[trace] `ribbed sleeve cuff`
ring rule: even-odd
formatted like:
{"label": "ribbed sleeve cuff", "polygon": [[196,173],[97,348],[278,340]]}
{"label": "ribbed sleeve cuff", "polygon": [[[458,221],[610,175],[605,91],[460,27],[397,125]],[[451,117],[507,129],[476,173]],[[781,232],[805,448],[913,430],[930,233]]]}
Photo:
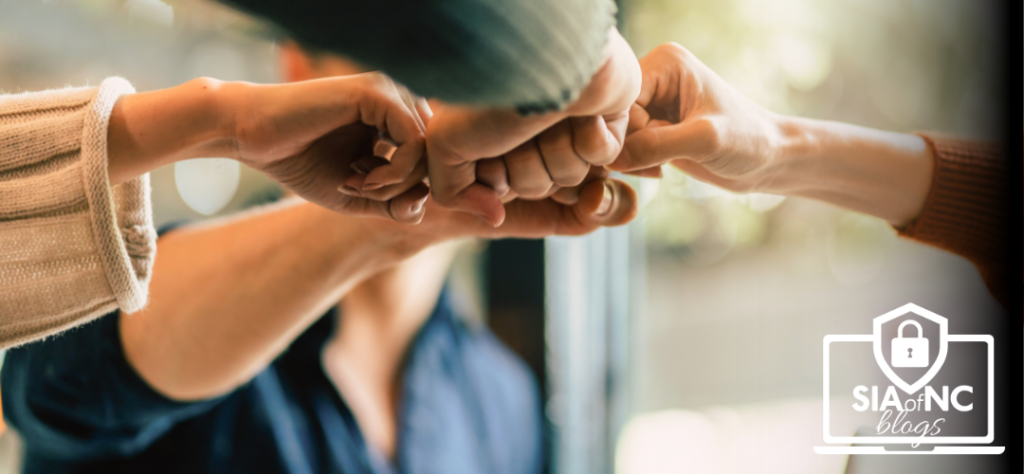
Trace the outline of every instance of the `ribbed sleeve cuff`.
{"label": "ribbed sleeve cuff", "polygon": [[927,143],[934,155],[933,181],[922,212],[913,222],[899,230],[900,235],[961,255],[975,264],[993,295],[1005,305],[1008,297],[1007,274],[1008,229],[1010,224],[1007,209],[1009,197],[1008,164],[1003,150],[998,144],[954,138],[931,133],[918,133]]}
{"label": "ribbed sleeve cuff", "polygon": [[99,255],[109,283],[120,308],[128,314],[145,307],[152,264],[155,254],[156,233],[153,225],[150,198],[150,187],[148,173],[114,187],[109,186],[107,151],[108,124],[114,105],[121,96],[136,92],[130,83],[122,78],[113,77],[102,81],[96,96],[85,113],[82,142],[82,170],[86,196],[89,203],[92,228]]}

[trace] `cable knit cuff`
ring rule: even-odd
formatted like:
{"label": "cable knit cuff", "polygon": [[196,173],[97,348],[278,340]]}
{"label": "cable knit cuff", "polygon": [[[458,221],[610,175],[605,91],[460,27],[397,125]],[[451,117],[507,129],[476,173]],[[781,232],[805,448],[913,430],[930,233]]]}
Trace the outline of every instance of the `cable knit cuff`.
{"label": "cable knit cuff", "polygon": [[120,96],[135,92],[125,79],[106,79],[98,88],[73,88],[0,96],[0,348],[26,343],[87,322],[118,309],[131,313],[144,307],[155,251],[156,236],[151,217],[149,179],[147,174],[110,188],[107,167],[107,127],[113,107]]}
{"label": "cable knit cuff", "polygon": [[111,112],[119,97],[136,92],[129,82],[114,76],[103,81],[94,100],[85,115],[82,142],[83,176],[86,194],[91,210],[93,230],[102,264],[119,307],[126,313],[133,313],[146,305],[152,264],[155,254],[156,234],[152,219],[149,178],[148,174],[133,179],[112,188],[109,184],[107,154],[107,131]]}
{"label": "cable knit cuff", "polygon": [[932,186],[921,214],[912,222],[899,231],[900,235],[964,256],[977,266],[983,278],[995,297],[1005,304],[1007,294],[1005,275],[1005,257],[1008,247],[1007,232],[1009,224],[1007,209],[1009,196],[1008,165],[1003,150],[998,144],[954,138],[931,133],[918,133],[933,151],[934,163]]}

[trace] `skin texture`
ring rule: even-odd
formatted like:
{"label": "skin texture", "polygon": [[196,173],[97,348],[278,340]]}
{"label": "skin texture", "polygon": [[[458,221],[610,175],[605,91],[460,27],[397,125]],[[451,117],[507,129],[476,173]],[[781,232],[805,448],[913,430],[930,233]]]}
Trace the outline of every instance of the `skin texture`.
{"label": "skin texture", "polygon": [[[496,238],[586,234],[604,225],[622,225],[636,214],[636,193],[621,181],[607,179],[607,170],[586,165],[581,176],[551,192],[557,199],[517,200],[509,188],[502,224],[497,226],[469,214],[442,208],[426,197],[410,212],[426,217],[416,226],[334,214],[295,200],[222,221],[180,229],[160,239],[147,315],[121,318],[122,341],[130,363],[153,388],[172,398],[191,401],[226,393],[251,379],[327,309],[341,300],[346,314],[324,352],[324,366],[330,379],[349,402],[369,441],[385,454],[394,454],[398,374],[407,346],[434,306],[451,258],[450,241],[470,237]],[[313,141],[312,150],[321,145],[329,150],[358,149],[345,157],[346,170],[340,195],[366,202],[385,199],[395,186],[421,189],[427,161],[401,159],[402,143],[391,129],[387,139],[341,128]],[[357,66],[325,58],[310,59],[291,44],[282,49],[282,69],[289,80],[302,81],[318,77],[359,72]],[[429,106],[398,88],[396,95],[420,126],[433,121]],[[318,164],[319,160],[295,158],[306,152],[258,143],[251,148],[285,154],[284,163]],[[616,122],[620,132],[614,147],[583,154],[592,159],[598,151],[606,163],[616,156],[626,127],[624,114]],[[585,100],[596,108],[608,106],[593,89]],[[393,183],[374,187],[375,177],[384,176]],[[244,160],[259,162],[268,158],[250,154]],[[276,126],[291,133],[299,133],[287,123]],[[299,176],[317,173],[298,165]],[[283,175],[276,166],[269,167],[271,176]],[[559,133],[573,132],[571,121]],[[493,137],[503,137],[499,129],[490,129]]]}
{"label": "skin texture", "polygon": [[600,227],[628,223],[636,214],[636,194],[620,181],[599,179],[585,185],[575,206],[566,206],[548,199],[536,201],[517,200],[508,204],[508,219],[496,228],[468,214],[441,208],[428,199],[426,218],[417,226],[379,219],[363,219],[337,214],[308,203],[292,200],[227,219],[195,225],[172,232],[159,240],[148,308],[121,320],[122,340],[129,362],[153,388],[173,399],[196,400],[226,393],[255,376],[315,319],[361,282],[440,242],[473,236],[491,238],[586,234]]}
{"label": "skin texture", "polygon": [[[112,112],[108,134],[109,179],[113,185],[166,164],[195,157],[216,156],[233,158],[261,171],[305,199],[341,213],[388,218],[408,223],[421,220],[425,195],[431,190],[421,182],[429,170],[435,199],[447,207],[473,212],[496,227],[504,218],[503,202],[517,197],[540,199],[557,194],[560,189],[580,184],[592,173],[591,168],[608,164],[619,154],[625,134],[629,108],[640,88],[640,71],[634,55],[617,30],[611,29],[604,63],[573,104],[561,112],[523,117],[510,110],[479,109],[436,103],[432,107],[379,73],[368,73],[281,85],[265,85],[197,79],[177,87],[121,97]],[[373,157],[373,146],[382,135],[396,148],[389,161],[357,164]],[[476,163],[488,161],[479,171]]]}
{"label": "skin texture", "polygon": [[[640,72],[632,51],[614,28],[610,33],[605,62],[573,104],[563,111],[523,117],[512,110],[477,109],[432,102],[433,115],[427,126],[427,151],[432,195],[437,202],[445,207],[473,213],[493,225],[500,225],[506,215],[502,202],[517,197],[537,199],[553,195],[562,187],[578,184],[587,177],[591,167],[611,163],[621,148],[628,120],[628,110],[639,92]],[[381,167],[366,177],[363,190],[397,182],[409,170],[393,163]]]}
{"label": "skin texture", "polygon": [[920,213],[930,187],[933,162],[932,154],[922,138],[912,135],[881,131],[847,124],[782,116],[760,107],[739,94],[689,52],[677,44],[667,43],[656,48],[640,60],[643,77],[642,89],[630,115],[629,135],[617,160],[607,167],[614,170],[647,172],[668,163],[703,181],[737,192],[760,192],[813,198],[881,218],[897,226],[906,224]]}
{"label": "skin texture", "polygon": [[[114,106],[108,129],[108,174],[112,186],[168,163],[192,158],[213,156],[233,158],[268,175],[303,198],[335,211],[351,215],[380,217],[413,223],[422,218],[422,208],[429,189],[421,183],[427,169],[419,164],[424,153],[425,125],[416,103],[406,91],[379,73],[364,74],[281,85],[265,85],[197,79],[176,87],[124,96]],[[351,167],[354,162],[370,156],[381,132],[396,146],[394,162],[411,164],[408,171],[393,183],[375,190],[372,196],[358,197],[337,192],[339,186],[358,173]]]}

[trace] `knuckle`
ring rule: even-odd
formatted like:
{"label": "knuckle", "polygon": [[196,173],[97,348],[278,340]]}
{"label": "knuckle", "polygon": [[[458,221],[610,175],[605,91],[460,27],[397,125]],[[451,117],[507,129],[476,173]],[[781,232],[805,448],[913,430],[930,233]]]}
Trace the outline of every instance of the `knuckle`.
{"label": "knuckle", "polygon": [[517,193],[520,197],[528,199],[534,199],[543,197],[551,186],[549,185],[544,185],[537,183],[521,183],[519,184],[513,184],[511,187],[513,191]]}
{"label": "knuckle", "polygon": [[586,139],[578,140],[574,144],[574,148],[581,157],[587,161],[599,158],[599,156],[605,154],[608,144],[603,138],[591,137]]}
{"label": "knuckle", "polygon": [[382,88],[389,86],[391,82],[387,76],[382,73],[374,71],[365,74],[361,76],[367,83],[369,85]]}
{"label": "knuckle", "polygon": [[563,187],[571,187],[579,185],[586,178],[587,170],[585,167],[582,172],[573,172],[561,171],[552,173],[552,180],[554,184]]}
{"label": "knuckle", "polygon": [[537,138],[538,145],[542,148],[563,148],[571,145],[572,141],[572,130],[569,122],[565,121],[558,124],[542,132]]}
{"label": "knuckle", "polygon": [[596,148],[585,155],[581,154],[581,156],[585,156],[588,163],[592,165],[603,166],[610,164],[616,160],[619,150],[618,144],[609,144],[605,143],[602,147]]}
{"label": "knuckle", "polygon": [[518,149],[505,155],[505,162],[510,166],[522,165],[542,160],[538,153],[527,151],[519,151]]}
{"label": "knuckle", "polygon": [[692,55],[686,48],[675,42],[668,42],[660,45],[656,48],[659,52],[669,54],[673,56],[688,57]]}
{"label": "knuckle", "polygon": [[713,120],[707,118],[703,118],[696,121],[692,125],[696,136],[701,140],[702,144],[700,151],[706,153],[712,153],[720,149],[723,139],[723,132],[722,127]]}

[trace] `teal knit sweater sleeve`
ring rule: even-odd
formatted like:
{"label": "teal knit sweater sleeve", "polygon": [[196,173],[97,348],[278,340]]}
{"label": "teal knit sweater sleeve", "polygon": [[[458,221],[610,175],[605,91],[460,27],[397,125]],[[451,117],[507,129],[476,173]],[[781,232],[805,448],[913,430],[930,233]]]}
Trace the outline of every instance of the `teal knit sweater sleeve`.
{"label": "teal knit sweater sleeve", "polygon": [[242,9],[271,21],[300,43],[343,55],[373,69],[382,70],[420,95],[456,103],[485,106],[514,107],[522,113],[534,113],[560,109],[573,101],[599,67],[610,28],[615,24],[616,5],[611,0],[223,0]]}

